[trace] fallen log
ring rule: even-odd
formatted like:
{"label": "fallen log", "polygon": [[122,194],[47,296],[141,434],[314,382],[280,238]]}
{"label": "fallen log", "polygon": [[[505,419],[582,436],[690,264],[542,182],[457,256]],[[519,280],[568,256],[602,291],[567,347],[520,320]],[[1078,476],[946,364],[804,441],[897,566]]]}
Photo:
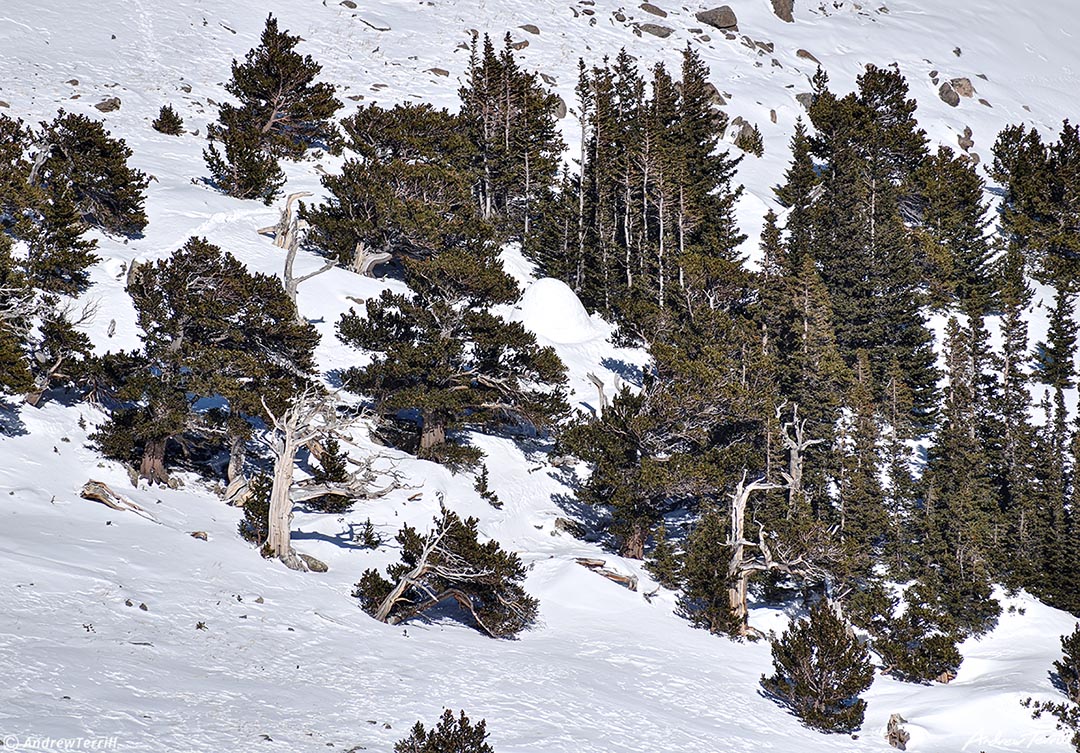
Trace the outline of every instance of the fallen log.
{"label": "fallen log", "polygon": [[153,515],[135,503],[126,499],[111,489],[107,484],[92,479],[85,483],[80,492],[80,496],[85,499],[98,502],[112,509],[134,513],[152,522],[159,523]]}
{"label": "fallen log", "polygon": [[575,558],[577,563],[593,571],[614,582],[618,583],[631,591],[636,592],[638,585],[638,579],[636,576],[623,574],[606,567],[606,561],[601,559],[589,558]]}

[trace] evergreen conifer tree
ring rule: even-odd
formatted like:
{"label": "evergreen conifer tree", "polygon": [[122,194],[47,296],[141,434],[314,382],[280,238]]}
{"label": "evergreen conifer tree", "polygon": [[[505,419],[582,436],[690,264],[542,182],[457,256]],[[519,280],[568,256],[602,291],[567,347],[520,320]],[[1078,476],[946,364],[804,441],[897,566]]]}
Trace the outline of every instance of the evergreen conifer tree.
{"label": "evergreen conifer tree", "polygon": [[393,418],[416,412],[414,446],[422,457],[449,462],[450,466],[469,465],[479,458],[476,453],[453,443],[447,444],[448,434],[465,426],[492,426],[509,423],[546,430],[566,409],[560,386],[565,382],[565,369],[551,347],[538,348],[534,336],[518,323],[509,323],[485,309],[493,303],[508,303],[516,298],[516,287],[491,255],[452,249],[425,261],[410,262],[408,268],[415,295],[386,292],[366,304],[366,317],[350,311],[338,322],[338,336],[347,344],[376,353],[371,365],[346,371],[347,388],[373,396],[381,414]]}
{"label": "evergreen conifer tree", "polygon": [[862,725],[866,704],[858,696],[872,685],[873,670],[867,649],[827,602],[822,601],[812,607],[808,619],[795,622],[771,645],[775,675],[761,678],[763,687],[787,705],[807,726],[827,732],[850,732]]}
{"label": "evergreen conifer tree", "polygon": [[100,123],[80,114],[68,114],[61,111],[52,123],[42,123],[38,147],[45,157],[31,174],[31,184],[45,188],[55,202],[57,196],[67,194],[86,220],[108,232],[137,236],[146,227],[147,219],[143,205],[149,179],[144,173],[127,165],[133,153],[123,140],[112,138]]}
{"label": "evergreen conifer tree", "polygon": [[157,117],[152,123],[152,127],[161,133],[168,135],[177,136],[183,134],[183,120],[177,112],[171,106],[167,104],[162,106]]}
{"label": "evergreen conifer tree", "polygon": [[456,719],[450,710],[446,708],[437,726],[428,731],[419,720],[411,730],[409,736],[395,744],[393,753],[494,753],[493,748],[485,741],[488,736],[484,719],[474,725],[462,710]]}

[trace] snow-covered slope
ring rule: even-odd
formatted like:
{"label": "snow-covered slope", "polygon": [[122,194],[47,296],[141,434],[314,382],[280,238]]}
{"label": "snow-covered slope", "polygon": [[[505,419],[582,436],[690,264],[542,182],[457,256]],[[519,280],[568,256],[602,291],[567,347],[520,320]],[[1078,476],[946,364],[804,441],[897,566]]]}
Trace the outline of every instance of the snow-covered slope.
{"label": "snow-covered slope", "polygon": [[[885,750],[884,727],[892,712],[908,718],[912,751],[1067,750],[1050,720],[1031,721],[1019,699],[1056,696],[1047,673],[1072,618],[1023,597],[1010,599],[995,633],[964,645],[965,664],[950,685],[925,687],[876,678],[860,739],[811,733],[758,692],[757,679],[770,665],[767,645],[736,645],[691,628],[674,614],[671,594],[642,598],[654,585],[638,567],[555,529],[555,517],[578,511],[544,456],[501,439],[478,436],[502,510],[481,501],[468,478],[358,440],[357,453],[383,452],[412,486],[343,516],[298,513],[295,525],[297,547],[329,563],[328,574],[296,573],[264,560],[235,534],[239,514],[193,477],[183,489],[131,490],[124,471],[87,448],[87,433],[100,418],[90,406],[50,402],[40,409],[0,414],[0,593],[0,735],[15,750],[31,737],[115,739],[117,751],[389,750],[416,719],[434,720],[445,705],[486,720],[498,753]],[[1052,130],[1068,115],[1080,65],[1073,46],[1080,22],[1071,0],[1025,4],[980,0],[889,0],[873,9],[848,2],[796,3],[795,24],[776,19],[767,0],[731,0],[741,28],[733,41],[694,20],[701,7],[659,1],[666,18],[611,0],[360,0],[355,6],[311,0],[99,0],[91,4],[6,0],[0,7],[0,99],[6,112],[32,121],[51,117],[59,107],[96,116],[134,148],[134,164],[152,175],[147,236],[127,243],[103,237],[89,297],[100,305],[89,331],[100,349],[132,348],[139,340],[122,273],[130,260],[165,257],[192,235],[205,236],[259,271],[279,272],[279,251],[253,231],[276,220],[276,209],[223,197],[201,185],[203,138],[161,136],[148,126],[161,104],[172,103],[192,130],[204,136],[232,61],[256,43],[266,12],[272,10],[342,88],[347,102],[422,100],[453,107],[471,29],[530,43],[519,53],[526,65],[546,73],[572,108],[577,57],[593,63],[625,46],[646,65],[661,59],[674,66],[687,42],[699,46],[730,113],[760,125],[767,155],[744,160],[738,177],[748,188],[739,213],[749,252],[787,158],[786,144],[816,63],[797,54],[801,48],[822,62],[838,91],[850,87],[864,63],[897,63],[908,78],[930,138],[954,146],[967,126],[984,163],[999,127],[1021,119]],[[514,642],[495,642],[450,619],[391,628],[365,617],[349,594],[361,573],[393,556],[353,545],[350,528],[369,518],[387,536],[405,522],[424,527],[437,509],[439,491],[458,512],[479,516],[483,533],[520,552],[531,569],[526,587],[541,600],[541,624]],[[574,403],[586,409],[596,403],[589,371],[610,384],[638,379],[643,353],[611,347],[606,323],[588,317],[556,282],[528,280],[528,267],[511,248],[505,258],[527,292],[510,313],[557,349],[570,368]],[[325,372],[355,363],[357,356],[335,342],[332,329],[341,312],[389,284],[334,270],[302,286],[299,304],[324,335],[317,357]],[[77,491],[89,477],[108,482],[148,510],[157,523],[81,500]],[[643,581],[635,594],[574,564],[574,556],[599,556]],[[931,70],[943,81],[967,76],[977,91],[953,109],[939,98]],[[320,191],[317,159],[289,166],[289,190]],[[761,629],[783,629],[787,615],[758,609],[751,618]],[[659,23],[674,30],[667,38],[635,33],[633,23]],[[113,95],[122,99],[120,110],[103,116],[92,106]],[[579,138],[571,115],[563,121],[569,143]],[[333,172],[337,161],[323,156],[320,167]]]}

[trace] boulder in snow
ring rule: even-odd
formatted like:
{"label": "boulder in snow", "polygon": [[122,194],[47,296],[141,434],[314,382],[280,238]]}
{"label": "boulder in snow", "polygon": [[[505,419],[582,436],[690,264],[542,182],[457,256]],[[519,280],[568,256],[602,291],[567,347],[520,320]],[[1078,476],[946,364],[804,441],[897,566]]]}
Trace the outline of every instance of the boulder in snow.
{"label": "boulder in snow", "polygon": [[698,12],[695,17],[700,22],[721,30],[733,30],[738,28],[737,18],[731,7],[725,5],[720,7]]}

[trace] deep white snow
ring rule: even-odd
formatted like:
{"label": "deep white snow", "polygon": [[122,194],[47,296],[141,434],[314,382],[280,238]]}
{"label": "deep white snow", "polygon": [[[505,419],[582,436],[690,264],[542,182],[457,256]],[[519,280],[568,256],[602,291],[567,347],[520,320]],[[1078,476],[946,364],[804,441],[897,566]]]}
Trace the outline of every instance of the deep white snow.
{"label": "deep white snow", "polygon": [[[638,565],[555,530],[556,516],[593,514],[576,508],[561,475],[537,448],[477,435],[503,508],[495,510],[475,494],[472,479],[376,446],[359,434],[351,453],[383,455],[379,462],[404,474],[410,486],[341,517],[297,511],[296,546],[330,564],[328,574],[296,573],[263,558],[235,534],[240,514],[193,476],[182,489],[132,489],[123,470],[89,449],[87,436],[102,416],[86,404],[52,401],[39,408],[0,412],[0,677],[0,740],[16,751],[46,737],[133,751],[389,751],[417,719],[433,722],[445,706],[485,719],[498,753],[670,753],[887,750],[883,735],[890,713],[909,719],[912,751],[1066,751],[1069,745],[1049,720],[1033,721],[1019,703],[1024,697],[1057,698],[1048,673],[1073,618],[1022,596],[1002,599],[1006,610],[992,635],[963,645],[964,666],[950,685],[917,686],[877,677],[859,739],[813,733],[759,692],[758,677],[770,667],[766,644],[735,644],[693,629],[673,613],[674,595],[642,596],[656,587]],[[767,155],[743,160],[739,175],[747,190],[738,210],[749,256],[787,158],[787,141],[816,64],[796,54],[802,48],[823,62],[837,90],[848,90],[864,63],[899,64],[920,104],[920,117],[932,140],[953,146],[967,125],[984,164],[998,129],[1020,119],[1049,130],[1070,114],[1080,76],[1080,16],[1072,0],[1014,3],[983,0],[796,3],[794,25],[774,18],[768,0],[730,0],[741,24],[734,41],[693,19],[704,6],[653,0],[670,15],[663,19],[617,0],[359,0],[356,7],[312,0],[99,0],[90,4],[5,0],[0,7],[0,99],[4,112],[33,121],[51,118],[59,107],[100,117],[135,149],[134,164],[151,174],[146,237],[128,243],[104,236],[88,299],[99,305],[88,331],[100,349],[135,348],[139,335],[122,284],[128,262],[165,257],[192,235],[205,236],[260,272],[280,272],[281,252],[254,231],[276,220],[277,208],[222,197],[202,184],[201,148],[231,63],[254,45],[270,9],[343,89],[347,112],[358,102],[430,101],[453,107],[471,29],[530,42],[519,54],[525,65],[549,74],[572,109],[577,57],[592,63],[626,45],[645,68],[660,59],[673,67],[688,42],[700,48],[729,111],[761,126]],[[449,617],[391,628],[364,616],[349,593],[365,568],[385,565],[395,552],[359,549],[350,529],[368,518],[388,537],[405,521],[424,528],[437,509],[439,491],[456,511],[481,518],[481,531],[519,552],[531,569],[526,587],[541,600],[541,623],[516,641],[492,641]],[[512,248],[503,257],[526,293],[508,312],[556,348],[569,367],[573,405],[595,410],[594,372],[610,388],[639,381],[645,354],[609,344],[610,326],[588,315],[561,282],[529,279],[531,269]],[[394,283],[334,270],[302,286],[299,306],[323,333],[318,362],[328,375],[363,358],[337,343],[332,328],[342,312]],[[105,481],[151,512],[156,522],[81,500],[77,491],[89,477]],[[317,167],[334,172],[340,160],[316,155],[288,169],[290,190],[321,192]],[[642,580],[635,594],[573,563],[575,556],[599,557]],[[943,79],[970,77],[978,93],[952,109],[939,99],[930,72]],[[156,133],[148,125],[165,102],[178,109],[191,133],[177,139]],[[759,608],[751,618],[758,628],[783,630],[789,615]],[[634,32],[633,23],[660,23],[675,30],[667,39]],[[111,95],[122,98],[121,110],[102,116],[92,105]],[[562,122],[572,153],[579,138],[571,114]],[[1045,317],[1036,304],[1031,341],[1043,336]],[[320,263],[304,256],[300,272]]]}

